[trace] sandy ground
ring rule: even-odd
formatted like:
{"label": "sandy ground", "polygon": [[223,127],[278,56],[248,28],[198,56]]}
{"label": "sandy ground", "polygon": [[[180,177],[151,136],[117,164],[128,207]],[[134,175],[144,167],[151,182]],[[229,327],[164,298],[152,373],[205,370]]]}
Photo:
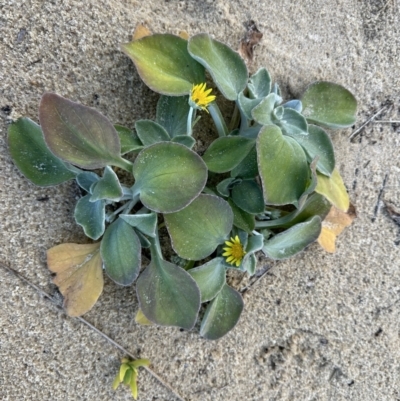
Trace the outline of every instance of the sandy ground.
{"label": "sandy ground", "polygon": [[[251,69],[266,66],[287,96],[299,96],[308,83],[318,79],[338,82],[352,90],[359,102],[357,128],[383,106],[388,105],[375,120],[400,120],[400,19],[398,0],[355,1],[349,0],[325,1],[204,1],[66,0],[0,0],[0,262],[13,268],[47,292],[55,292],[45,262],[45,250],[62,242],[84,242],[83,232],[73,222],[73,207],[79,196],[75,185],[70,182],[55,188],[37,188],[24,179],[13,165],[7,150],[6,138],[7,124],[22,115],[37,120],[38,103],[43,91],[54,91],[73,100],[96,107],[113,121],[132,127],[136,118],[154,118],[156,97],[142,84],[130,60],[119,51],[119,43],[128,41],[135,25],[142,22],[155,32],[208,32],[236,49],[244,31],[243,22],[254,18],[264,35]],[[215,342],[204,341],[196,332],[182,332],[174,328],[138,327],[133,321],[137,306],[134,287],[119,288],[108,279],[101,300],[85,318],[132,353],[151,360],[153,369],[187,401],[292,400],[400,400],[400,229],[387,213],[385,202],[400,208],[400,125],[371,122],[350,142],[351,129],[334,134],[333,138],[338,154],[338,164],[358,214],[357,221],[339,238],[336,254],[326,254],[315,244],[295,259],[275,265],[245,296],[245,310],[238,326],[224,338]],[[0,267],[0,400],[130,400],[129,392],[123,387],[114,392],[111,385],[123,353],[78,321],[67,317],[20,280]],[[142,372],[139,386],[140,400],[175,400],[174,395],[146,372]],[[270,262],[260,259],[260,268]]]}

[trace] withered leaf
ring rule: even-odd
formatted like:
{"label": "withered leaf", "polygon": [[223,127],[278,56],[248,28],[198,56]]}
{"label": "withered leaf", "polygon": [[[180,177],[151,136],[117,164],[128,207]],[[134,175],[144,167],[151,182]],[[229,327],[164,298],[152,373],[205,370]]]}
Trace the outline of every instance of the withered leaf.
{"label": "withered leaf", "polygon": [[250,19],[246,24],[245,22],[246,32],[244,38],[240,41],[239,53],[242,57],[248,61],[252,61],[254,56],[254,47],[260,42],[263,35],[258,29],[254,21]]}
{"label": "withered leaf", "polygon": [[88,244],[83,245],[71,243],[67,243],[53,247],[47,251],[47,261],[49,269],[56,274],[53,280],[58,287],[64,298],[64,307],[68,315],[73,317],[80,316],[89,311],[97,301],[103,289],[103,280],[102,261],[100,255],[100,243]]}
{"label": "withered leaf", "polygon": [[335,243],[337,236],[348,226],[352,223],[356,216],[356,212],[354,206],[350,204],[350,206],[347,212],[344,212],[333,206],[328,214],[322,223],[322,227],[318,242],[324,250],[330,253],[334,253],[336,248]]}
{"label": "withered leaf", "polygon": [[150,36],[152,34],[150,30],[142,24],[138,24],[136,27],[132,36],[132,41],[138,40],[146,36]]}

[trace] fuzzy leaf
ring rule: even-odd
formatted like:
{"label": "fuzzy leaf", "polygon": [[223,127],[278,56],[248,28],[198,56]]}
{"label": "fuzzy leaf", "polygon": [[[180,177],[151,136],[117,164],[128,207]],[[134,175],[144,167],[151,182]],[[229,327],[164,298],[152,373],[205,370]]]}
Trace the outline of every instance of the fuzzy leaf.
{"label": "fuzzy leaf", "polygon": [[136,287],[140,308],[147,319],[157,324],[167,326],[177,326],[189,330],[194,327],[200,307],[200,291],[195,281],[185,270],[178,266],[163,260],[153,258],[149,265],[140,276],[137,282]]}
{"label": "fuzzy leaf", "polygon": [[332,253],[334,253],[336,249],[335,243],[336,239],[347,226],[351,225],[356,216],[354,208],[350,207],[349,211],[344,212],[332,206],[332,207],[329,213],[325,218],[322,223],[322,229],[320,234],[318,238],[318,242],[325,251]]}
{"label": "fuzzy leaf", "polygon": [[8,131],[8,143],[10,153],[14,162],[23,175],[33,183],[39,186],[47,186],[58,185],[75,177],[75,173],[69,170],[66,164],[52,153],[46,145],[40,126],[27,118],[20,118],[9,126]]}
{"label": "fuzzy leaf", "polygon": [[249,178],[255,178],[258,174],[258,170],[257,155],[256,146],[254,146],[247,155],[235,168],[231,170],[230,177],[244,178],[242,179]]}
{"label": "fuzzy leaf", "polygon": [[254,140],[249,139],[239,136],[231,136],[227,137],[222,137],[213,141],[202,157],[210,171],[220,173],[231,171],[235,167],[244,159],[254,146]]}
{"label": "fuzzy leaf", "polygon": [[158,142],[166,141],[170,141],[170,138],[166,130],[159,124],[153,121],[149,120],[138,120],[135,124],[135,128],[138,136],[144,146],[149,146]]}
{"label": "fuzzy leaf", "polygon": [[238,104],[245,116],[248,120],[252,120],[253,119],[252,115],[252,111],[255,107],[259,105],[263,99],[264,98],[258,98],[252,99],[248,98],[241,92],[238,97]]}
{"label": "fuzzy leaf", "polygon": [[243,180],[242,182],[234,186],[232,190],[232,199],[238,207],[247,212],[252,214],[256,214],[264,212],[265,207],[262,190],[256,182],[255,180]]}
{"label": "fuzzy leaf", "polygon": [[246,212],[238,207],[231,199],[228,199],[228,202],[232,209],[234,216],[233,224],[234,226],[239,228],[248,233],[250,233],[254,230],[255,226],[255,216],[251,214]]}
{"label": "fuzzy leaf", "polygon": [[162,94],[157,104],[156,122],[165,128],[171,138],[178,136],[187,135],[187,120],[190,107],[188,101],[189,96],[163,96]]}
{"label": "fuzzy leaf", "polygon": [[187,47],[187,41],[177,36],[169,34],[155,34],[132,42],[122,45],[122,49],[133,61],[142,80],[154,91],[166,95],[176,96],[183,95],[187,95],[191,91],[193,84],[203,83],[205,79],[203,66],[193,59],[188,52]]}
{"label": "fuzzy leaf", "polygon": [[278,120],[273,122],[281,127],[284,134],[294,136],[308,136],[308,125],[306,120],[300,113],[295,110],[291,108],[285,108],[282,106],[274,110],[280,109],[284,111]]}
{"label": "fuzzy leaf", "polygon": [[200,333],[201,336],[207,339],[214,340],[220,338],[232,330],[237,323],[243,310],[244,304],[243,300],[239,292],[238,292],[226,284],[225,284],[216,297],[210,303],[207,308],[201,324]]}
{"label": "fuzzy leaf", "polygon": [[259,103],[256,107],[252,109],[251,115],[256,122],[262,125],[269,125],[273,124],[273,117],[272,113],[274,110],[275,105],[277,101],[277,97],[275,93],[271,93]]}
{"label": "fuzzy leaf", "polygon": [[297,135],[294,139],[302,146],[306,153],[310,162],[318,155],[317,170],[323,174],[329,176],[331,175],[335,166],[335,159],[333,146],[329,136],[322,128],[314,125],[308,125],[308,135]]}
{"label": "fuzzy leaf", "polygon": [[245,89],[248,75],[247,69],[244,61],[238,54],[225,44],[213,39],[207,34],[199,34],[192,37],[188,43],[188,50],[192,57],[205,67],[212,77],[218,88],[225,97],[230,100],[236,100],[239,94]]}
{"label": "fuzzy leaf", "polygon": [[120,153],[121,149],[119,137],[115,129],[108,119],[94,109],[82,105],[71,101],[53,93],[45,93],[42,97],[39,109],[39,118],[47,145],[54,154],[61,159],[77,166],[88,169],[94,169],[104,167],[109,164],[117,164],[121,160]]}
{"label": "fuzzy leaf", "polygon": [[164,213],[168,213],[175,212],[182,209],[195,199],[204,188],[207,178],[207,167],[198,155],[183,145],[170,142],[161,142],[148,147],[141,151],[137,157],[133,166],[133,174],[136,181],[133,188],[133,193],[139,193],[141,201],[145,206],[154,211]]}
{"label": "fuzzy leaf", "polygon": [[136,279],[139,274],[141,263],[141,249],[140,242],[133,228],[122,219],[118,218],[114,222],[109,225],[106,230],[101,243],[101,254],[104,264],[105,270],[109,277],[118,284],[125,286],[129,285]]}
{"label": "fuzzy leaf", "polygon": [[76,205],[74,215],[77,223],[84,229],[85,235],[94,240],[98,240],[104,232],[105,226],[105,201],[101,200],[94,202],[90,202],[91,195],[89,194],[79,199]]}
{"label": "fuzzy leaf", "polygon": [[119,217],[124,220],[124,221],[144,234],[154,238],[156,237],[157,221],[157,215],[154,213],[149,213],[145,214],[136,214],[132,215],[126,214],[120,214]]}
{"label": "fuzzy leaf", "polygon": [[64,306],[69,316],[80,316],[89,311],[97,301],[103,289],[103,281],[102,262],[99,251],[100,243],[80,245],[78,244],[68,243],[55,246],[47,251],[47,263],[50,270],[57,275],[52,279],[58,287],[64,298]]}
{"label": "fuzzy leaf", "polygon": [[271,88],[271,79],[270,75],[266,69],[262,66],[256,73],[251,76],[249,80],[248,87],[251,97],[255,99],[263,98],[269,95]]}
{"label": "fuzzy leaf", "polygon": [[286,259],[298,253],[311,243],[317,239],[321,231],[321,220],[319,216],[314,216],[307,221],[298,224],[266,241],[265,241],[263,249],[262,249],[266,256],[275,259]]}
{"label": "fuzzy leaf", "polygon": [[330,177],[317,173],[318,182],[315,191],[326,197],[333,205],[344,212],[348,210],[350,203],[349,197],[345,186],[342,178],[338,170],[334,169]]}
{"label": "fuzzy leaf", "polygon": [[173,137],[171,141],[174,142],[181,144],[189,148],[190,149],[192,149],[196,142],[196,141],[193,137],[185,135],[181,135]]}
{"label": "fuzzy leaf", "polygon": [[213,195],[201,195],[188,206],[179,212],[164,215],[165,222],[171,239],[172,247],[179,256],[185,259],[194,260],[200,260],[210,255],[216,248],[220,244],[224,242],[232,228],[233,220],[233,213],[228,203],[221,198]]}
{"label": "fuzzy leaf", "polygon": [[119,136],[121,145],[121,155],[125,154],[129,152],[135,151],[137,152],[143,148],[143,145],[137,136],[129,129],[125,127],[118,125],[113,125],[116,130]]}
{"label": "fuzzy leaf", "polygon": [[90,199],[91,202],[95,202],[99,200],[106,199],[110,200],[117,201],[122,197],[123,193],[122,187],[116,174],[111,167],[107,166],[106,167],[102,178],[95,183],[91,189],[92,195]]}
{"label": "fuzzy leaf", "polygon": [[210,261],[198,267],[189,270],[188,272],[193,278],[196,282],[200,290],[202,303],[212,300],[219,292],[222,288],[226,281],[226,274],[225,267],[221,264],[222,258],[215,258]]}
{"label": "fuzzy leaf", "polygon": [[356,120],[357,102],[352,93],[340,85],[330,82],[319,81],[310,85],[306,90],[302,98],[303,110],[303,114],[309,122],[317,124],[327,128],[338,129],[353,126]]}
{"label": "fuzzy leaf", "polygon": [[275,126],[267,126],[262,128],[257,140],[257,150],[259,171],[262,182],[265,204],[274,205],[296,204],[296,203],[305,190],[309,177],[309,169],[305,153],[301,147],[295,140],[290,137],[282,135],[281,130]]}
{"label": "fuzzy leaf", "polygon": [[94,184],[100,180],[100,178],[96,173],[86,171],[81,173],[76,176],[76,180],[79,186],[87,192],[91,194],[91,190]]}

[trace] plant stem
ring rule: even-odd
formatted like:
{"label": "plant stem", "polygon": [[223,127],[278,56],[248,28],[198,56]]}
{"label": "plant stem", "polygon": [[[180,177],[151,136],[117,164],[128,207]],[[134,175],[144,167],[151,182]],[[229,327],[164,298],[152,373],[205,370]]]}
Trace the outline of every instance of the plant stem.
{"label": "plant stem", "polygon": [[136,204],[139,200],[139,195],[134,196],[131,201],[123,205],[119,208],[106,217],[107,222],[111,222],[110,223],[115,220],[115,217],[122,212],[124,214],[128,214]]}
{"label": "plant stem", "polygon": [[112,164],[128,172],[132,173],[132,171],[133,163],[121,157],[119,159],[115,159]]}
{"label": "plant stem", "polygon": [[193,114],[194,108],[192,107],[191,106],[188,114],[187,123],[187,134],[188,136],[192,136],[192,130]]}
{"label": "plant stem", "polygon": [[213,120],[217,130],[219,137],[223,137],[228,135],[229,133],[228,128],[223,117],[219,108],[216,102],[212,102],[208,107],[209,112]]}
{"label": "plant stem", "polygon": [[194,265],[195,261],[193,260],[188,260],[184,267],[184,271],[185,269],[186,271],[192,269]]}

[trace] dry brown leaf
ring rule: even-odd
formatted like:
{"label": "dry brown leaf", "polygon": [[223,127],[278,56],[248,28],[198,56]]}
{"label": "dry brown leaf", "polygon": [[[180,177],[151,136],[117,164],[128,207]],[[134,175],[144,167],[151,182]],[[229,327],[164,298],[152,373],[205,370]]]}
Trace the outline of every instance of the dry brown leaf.
{"label": "dry brown leaf", "polygon": [[103,279],[102,262],[100,254],[100,243],[80,245],[81,244],[68,243],[55,246],[47,251],[47,261],[49,269],[56,274],[53,280],[58,287],[64,298],[64,306],[68,315],[74,317],[82,315],[90,310],[97,301],[103,289]]}
{"label": "dry brown leaf", "polygon": [[351,224],[356,216],[354,205],[350,205],[349,211],[344,212],[332,206],[330,211],[322,223],[322,227],[318,242],[327,252],[334,253],[336,248],[335,243],[337,237],[345,228]]}
{"label": "dry brown leaf", "polygon": [[240,55],[245,59],[252,62],[254,55],[254,47],[260,42],[263,35],[258,29],[254,21],[251,20],[246,23],[246,32],[244,38],[241,40],[239,50]]}
{"label": "dry brown leaf", "polygon": [[132,37],[132,41],[138,40],[144,37],[149,36],[152,34],[150,30],[142,24],[138,24],[136,27]]}

